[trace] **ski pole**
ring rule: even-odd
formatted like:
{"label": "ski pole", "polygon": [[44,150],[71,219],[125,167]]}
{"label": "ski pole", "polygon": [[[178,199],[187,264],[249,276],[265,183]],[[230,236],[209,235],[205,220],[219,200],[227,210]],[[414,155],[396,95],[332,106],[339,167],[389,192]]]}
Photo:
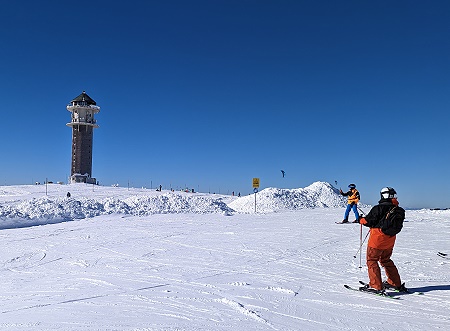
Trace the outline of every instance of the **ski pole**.
{"label": "ski pole", "polygon": [[[360,251],[362,247],[368,236],[370,231],[368,231],[358,250],[353,257],[356,258],[357,255]],[[362,231],[361,233],[361,238],[362,236]]]}
{"label": "ski pole", "polygon": [[[367,235],[366,236],[364,239],[364,241],[362,241],[362,237],[363,227],[361,223],[360,226],[360,246],[358,252],[359,250],[360,257],[360,261],[359,268],[362,268],[362,249],[361,251],[362,246],[365,241],[367,237]],[[361,212],[361,216],[364,217],[365,215],[365,213],[361,208],[357,207],[357,209]],[[355,259],[357,254],[354,255]],[[366,233],[368,234],[370,232]]]}
{"label": "ski pole", "polygon": [[[362,224],[360,224],[360,247],[362,246],[362,232],[363,232],[362,228]],[[360,261],[359,267],[361,270],[362,266],[362,252],[360,248]]]}

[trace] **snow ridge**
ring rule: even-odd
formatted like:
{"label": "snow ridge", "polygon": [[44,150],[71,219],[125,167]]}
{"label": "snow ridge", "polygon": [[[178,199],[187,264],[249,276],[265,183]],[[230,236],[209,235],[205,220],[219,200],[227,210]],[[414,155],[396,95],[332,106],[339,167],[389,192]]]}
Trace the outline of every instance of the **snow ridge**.
{"label": "snow ridge", "polygon": [[[50,195],[43,195],[42,188],[29,186],[0,187],[0,228],[11,228],[63,222],[73,220],[89,218],[103,215],[120,214],[138,216],[146,216],[156,214],[172,214],[183,213],[206,214],[222,214],[229,217],[235,213],[254,213],[255,207],[255,198],[253,194],[243,197],[233,197],[221,195],[197,193],[174,192],[170,191],[157,192],[153,190],[139,189],[127,190],[123,188],[96,187],[93,194],[88,186],[72,184],[70,185],[56,185],[49,187]],[[340,195],[338,190],[328,183],[324,182],[316,182],[305,188],[290,189],[267,188],[257,194],[257,213],[267,213],[310,208],[345,207],[346,199]],[[68,189],[72,192],[70,197],[65,196]]]}
{"label": "snow ridge", "polygon": [[[316,182],[305,188],[291,189],[267,188],[256,194],[257,211],[263,213],[276,212],[310,208],[324,208],[328,207],[333,208],[342,207],[346,207],[346,199],[340,194],[338,189],[334,188],[331,184],[324,182]],[[255,198],[253,194],[234,201],[228,205],[238,212],[247,213],[254,212],[255,206]]]}
{"label": "snow ridge", "polygon": [[[75,198],[50,198],[46,197],[38,198],[34,198],[21,202],[15,206],[7,205],[0,205],[0,228],[28,226],[55,223],[78,219],[90,218],[102,215],[121,214],[140,216],[146,216],[154,214],[193,213],[197,214],[220,213],[230,215],[235,212],[223,202],[221,197],[208,196],[204,195],[186,195],[169,192],[158,195],[144,196],[133,196],[124,199],[112,198],[104,198],[99,200],[87,198],[73,199]],[[9,227],[6,223],[10,223]]]}

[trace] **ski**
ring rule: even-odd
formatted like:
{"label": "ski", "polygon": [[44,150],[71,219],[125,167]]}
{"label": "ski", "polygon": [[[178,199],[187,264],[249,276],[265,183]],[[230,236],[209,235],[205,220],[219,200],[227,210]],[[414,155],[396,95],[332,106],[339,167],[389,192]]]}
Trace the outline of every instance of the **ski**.
{"label": "ski", "polygon": [[438,256],[446,259],[450,259],[450,258],[449,254],[444,253],[440,252],[437,253]]}
{"label": "ski", "polygon": [[378,296],[381,297],[391,299],[400,300],[400,297],[396,297],[392,296],[385,292],[381,293],[377,293],[373,292],[359,290],[359,288],[355,288],[348,285],[344,284],[344,287],[347,289],[355,291],[362,293],[365,293]]}
{"label": "ski", "polygon": [[[422,295],[425,293],[423,292],[416,292],[409,289],[406,289],[406,292],[397,290],[393,288],[385,288],[385,292],[387,290],[392,291],[396,293],[403,294],[411,294]],[[367,284],[368,283],[362,282],[364,281],[359,281],[360,284],[366,286]]]}

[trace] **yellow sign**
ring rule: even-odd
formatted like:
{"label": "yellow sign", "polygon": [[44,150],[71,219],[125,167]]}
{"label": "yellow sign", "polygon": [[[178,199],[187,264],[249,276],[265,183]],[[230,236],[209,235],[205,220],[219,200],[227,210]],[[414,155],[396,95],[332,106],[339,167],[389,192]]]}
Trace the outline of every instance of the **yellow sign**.
{"label": "yellow sign", "polygon": [[259,188],[260,184],[260,179],[258,178],[253,178],[253,188]]}

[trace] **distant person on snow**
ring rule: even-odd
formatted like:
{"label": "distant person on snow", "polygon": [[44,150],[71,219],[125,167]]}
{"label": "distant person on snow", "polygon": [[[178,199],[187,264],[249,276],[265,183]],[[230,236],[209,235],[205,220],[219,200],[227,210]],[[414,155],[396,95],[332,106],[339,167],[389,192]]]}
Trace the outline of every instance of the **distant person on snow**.
{"label": "distant person on snow", "polygon": [[[368,269],[369,283],[359,290],[379,293],[387,289],[394,289],[400,292],[408,292],[403,282],[402,285],[398,270],[391,258],[396,238],[396,234],[399,233],[402,228],[405,215],[405,210],[399,206],[395,189],[389,187],[385,187],[380,192],[381,198],[378,205],[374,206],[367,215],[360,219],[360,223],[370,228],[370,235],[367,246],[366,260]],[[379,264],[384,268],[387,279],[383,284],[382,280]]]}
{"label": "distant person on snow", "polygon": [[360,195],[358,191],[356,189],[356,185],[354,184],[350,184],[349,186],[348,184],[349,191],[345,193],[340,189],[340,191],[341,195],[349,197],[348,198],[348,203],[342,223],[349,223],[348,219],[350,211],[353,210],[356,220],[352,223],[359,223],[359,216],[360,218],[357,208],[357,203],[358,203],[360,199]]}

